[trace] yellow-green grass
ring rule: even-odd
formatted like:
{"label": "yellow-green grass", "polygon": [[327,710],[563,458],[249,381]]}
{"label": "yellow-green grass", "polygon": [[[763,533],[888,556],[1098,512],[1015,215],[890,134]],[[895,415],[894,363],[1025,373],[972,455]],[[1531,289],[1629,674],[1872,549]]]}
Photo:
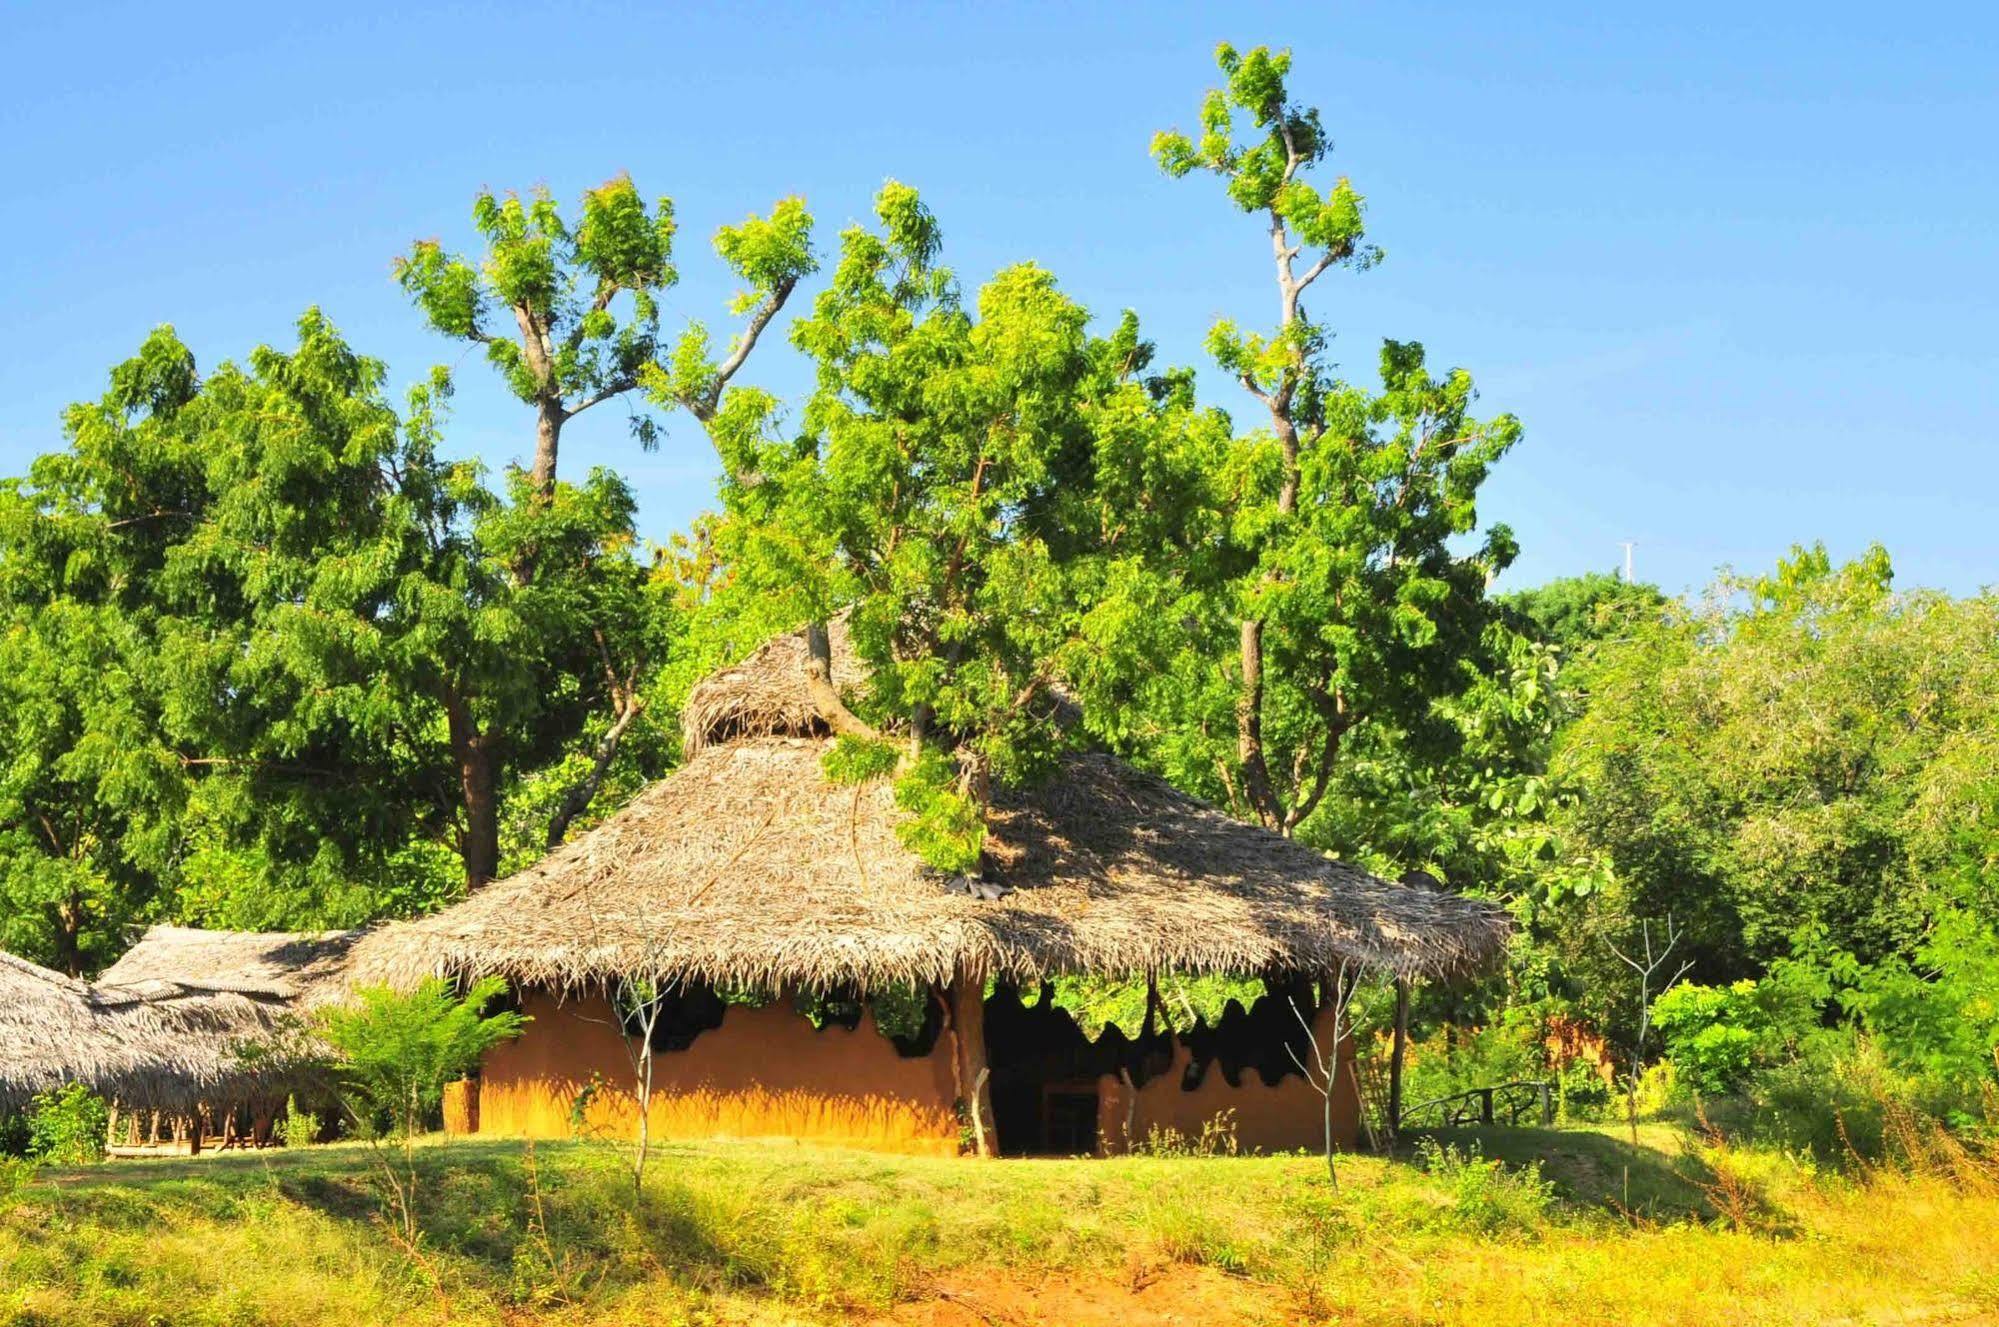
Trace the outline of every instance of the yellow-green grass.
{"label": "yellow-green grass", "polygon": [[[380,1221],[368,1149],[351,1146],[47,1171],[0,1210],[0,1324],[286,1324],[352,1327],[381,1322],[695,1323],[1085,1321],[1032,1316],[1050,1283],[1087,1288],[1108,1321],[1143,1322],[1189,1276],[1229,1292],[1181,1321],[1211,1321],[1218,1301],[1243,1322],[1697,1324],[1999,1321],[1999,1187],[1980,1174],[1816,1176],[1780,1158],[1735,1152],[1702,1159],[1673,1128],[1651,1125],[1635,1150],[1616,1132],[1497,1130],[1445,1139],[1514,1162],[1541,1161],[1554,1195],[1539,1201],[1532,1185],[1463,1168],[1436,1174],[1409,1158],[1343,1157],[1337,1191],[1315,1157],[969,1162],[904,1158],[775,1143],[671,1145],[656,1149],[643,1198],[634,1204],[620,1154],[601,1145],[456,1142],[421,1147],[424,1244],[415,1257],[395,1246]],[[962,1316],[921,1316],[941,1304]]]}

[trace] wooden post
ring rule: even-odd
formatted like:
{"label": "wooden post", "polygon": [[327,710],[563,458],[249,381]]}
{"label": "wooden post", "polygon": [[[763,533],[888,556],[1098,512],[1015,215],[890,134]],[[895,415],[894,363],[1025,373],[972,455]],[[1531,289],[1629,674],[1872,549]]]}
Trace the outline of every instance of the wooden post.
{"label": "wooden post", "polygon": [[1403,1101],[1403,1072],[1406,1048],[1410,993],[1407,979],[1398,977],[1395,982],[1395,1000],[1389,1078],[1388,1130],[1391,1142],[1398,1139],[1400,1135]]}
{"label": "wooden post", "polygon": [[985,1159],[997,1155],[997,1138],[993,1124],[987,1052],[983,1024],[984,980],[961,971],[954,980],[951,992],[952,1021],[957,1059],[958,1078],[973,1128],[975,1154]]}

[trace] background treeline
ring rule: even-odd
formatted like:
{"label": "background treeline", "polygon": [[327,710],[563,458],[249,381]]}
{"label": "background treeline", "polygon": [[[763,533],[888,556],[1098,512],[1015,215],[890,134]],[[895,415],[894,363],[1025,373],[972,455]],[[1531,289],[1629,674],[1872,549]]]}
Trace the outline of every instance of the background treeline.
{"label": "background treeline", "polygon": [[[1878,550],[1844,567],[1805,547],[1765,576],[1728,576],[1689,601],[1599,574],[1495,596],[1515,543],[1476,511],[1483,481],[1521,436],[1511,416],[1479,416],[1469,373],[1431,368],[1420,343],[1387,342],[1362,382],[1342,372],[1305,298],[1325,276],[1374,267],[1361,197],[1347,180],[1316,181],[1328,148],[1316,111],[1290,98],[1288,55],[1227,49],[1192,133],[1162,132],[1153,153],[1171,175],[1212,174],[1244,222],[1241,266],[1277,286],[1279,320],[1260,329],[1219,321],[1205,344],[1226,398],[1158,359],[1136,316],[1095,319],[1031,262],[967,290],[943,261],[942,228],[914,191],[893,181],[828,250],[796,198],[719,232],[712,247],[740,284],[726,335],[661,325],[659,295],[677,280],[674,208],[617,178],[568,211],[544,194],[476,199],[477,253],[418,243],[396,269],[420,316],[443,337],[477,348],[520,406],[533,462],[495,475],[447,449],[451,376],[438,369],[397,402],[382,368],[308,311],[293,346],[206,368],[164,328],[64,417],[64,444],[0,487],[0,947],[78,973],[100,968],[149,920],[246,929],[333,926],[425,911],[535,859],[677,762],[676,708],[693,680],[780,630],[844,615],[874,683],[838,720],[841,768],[895,777],[911,846],[943,872],[979,871],[990,786],[1042,777],[1066,745],[1107,745],[1240,816],[1379,871],[1506,899],[1522,926],[1508,969],[1473,989],[1419,994],[1417,1087],[1558,1074],[1579,1110],[1663,1046],[1676,1092],[1734,1093],[1758,1108],[1839,1084],[1969,1122],[1989,1112],[1999,1042],[1998,599],[1898,592]],[[563,471],[565,422],[620,401],[643,448],[703,438],[722,471],[712,514],[660,547],[639,540],[631,491],[616,473]],[[1648,1042],[1627,954],[1648,930],[1677,943]],[[789,402],[748,382],[751,362],[782,341],[807,365],[810,390]]]}

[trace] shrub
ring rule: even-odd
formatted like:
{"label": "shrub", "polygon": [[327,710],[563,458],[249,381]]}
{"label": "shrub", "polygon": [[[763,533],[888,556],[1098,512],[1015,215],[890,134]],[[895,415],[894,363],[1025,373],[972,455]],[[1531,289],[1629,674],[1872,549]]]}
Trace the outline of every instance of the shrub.
{"label": "shrub", "polygon": [[[1651,1010],[1679,1086],[1699,1095],[1718,1096],[1741,1089],[1757,1069],[1796,1059],[1805,1043],[1820,1030],[1822,1011],[1831,996],[1831,973],[1817,957],[1777,959],[1761,980],[1744,980],[1722,987],[1686,983],[1663,992],[1654,1002]],[[1810,933],[1802,932],[1792,940],[1801,953],[1812,954],[1816,942]]]}
{"label": "shrub", "polygon": [[1429,1037],[1411,1042],[1405,1073],[1405,1100],[1411,1106],[1481,1087],[1513,1081],[1542,1080],[1547,1076],[1538,1016],[1530,1010],[1509,1010],[1497,1023],[1478,1029],[1441,1029]]}
{"label": "shrub", "polygon": [[490,978],[473,984],[462,997],[455,996],[444,981],[433,979],[404,994],[382,987],[361,989],[356,1006],[329,1009],[321,1017],[321,1033],[338,1054],[337,1069],[367,1109],[353,1111],[357,1119],[376,1114],[388,1115],[400,1136],[413,1135],[440,1105],[444,1083],[471,1071],[490,1048],[519,1034],[527,1019],[515,1011],[484,1015],[484,1008],[506,991],[504,982]]}
{"label": "shrub", "polygon": [[0,1155],[0,1211],[6,1211],[34,1179],[38,1166],[36,1162],[23,1157]]}
{"label": "shrub", "polygon": [[1958,1127],[1970,1126],[1981,1114],[1981,1095],[1999,1070],[1999,930],[1964,909],[1947,909],[1939,915],[1927,940],[1917,948],[1914,964],[1898,958],[1851,970],[1852,988],[1841,993],[1841,1001],[1878,1040],[1882,1052],[1900,1070],[1926,1082],[1931,1110]]}
{"label": "shrub", "polygon": [[1611,1117],[1613,1104],[1612,1087],[1594,1065],[1578,1058],[1565,1066],[1556,1075],[1556,1103],[1558,1119],[1563,1122],[1600,1121]]}
{"label": "shrub", "polygon": [[38,1095],[33,1100],[30,1117],[29,1155],[33,1158],[57,1164],[87,1164],[101,1160],[105,1155],[108,1124],[108,1110],[105,1103],[84,1085],[72,1083],[60,1089]]}
{"label": "shrub", "polygon": [[1764,1024],[1755,1003],[1756,982],[1744,980],[1724,988],[1688,983],[1667,990],[1653,1001],[1652,1014],[1679,1082],[1698,1094],[1721,1095],[1741,1085],[1751,1070]]}
{"label": "shrub", "polygon": [[1449,1224],[1457,1229],[1489,1237],[1512,1233],[1532,1236],[1539,1233],[1554,1199],[1553,1185],[1541,1177],[1538,1161],[1522,1168],[1508,1168],[1501,1160],[1484,1160],[1477,1143],[1464,1150],[1426,1138],[1417,1143],[1418,1163],[1448,1190],[1450,1197]]}
{"label": "shrub", "polygon": [[317,1142],[321,1131],[322,1123],[318,1115],[299,1111],[295,1096],[287,1100],[287,1111],[278,1124],[279,1137],[287,1148],[304,1148]]}

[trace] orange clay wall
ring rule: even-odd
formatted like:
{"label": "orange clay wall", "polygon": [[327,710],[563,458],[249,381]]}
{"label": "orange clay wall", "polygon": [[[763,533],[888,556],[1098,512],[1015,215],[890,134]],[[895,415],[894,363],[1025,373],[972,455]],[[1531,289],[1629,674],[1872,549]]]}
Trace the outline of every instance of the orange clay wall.
{"label": "orange clay wall", "polygon": [[[699,1035],[687,1050],[657,1055],[650,1124],[654,1138],[784,1136],[888,1151],[955,1155],[959,1136],[948,1056],[903,1058],[874,1027],[870,1013],[851,1031],[833,1024],[819,1031],[784,998],[761,1007],[730,1006],[722,1027]],[[596,1074],[606,1080],[586,1114],[582,1134],[631,1137],[635,1120],[629,1062],[604,998],[579,996],[560,1003],[548,993],[533,993],[523,1003],[532,1020],[521,1037],[490,1052],[481,1070],[476,1129],[486,1135],[571,1138],[573,1104]]]}
{"label": "orange clay wall", "polygon": [[[926,1058],[904,1058],[875,1029],[869,1012],[852,1031],[833,1025],[818,1031],[783,998],[762,1007],[730,1006],[722,1027],[699,1035],[687,1050],[657,1055],[651,1121],[654,1138],[785,1137],[905,1153],[956,1155],[960,1143],[946,1036]],[[531,993],[523,1003],[532,1020],[522,1036],[488,1054],[474,1099],[464,1085],[452,1084],[445,1104],[446,1132],[545,1138],[573,1137],[572,1106],[596,1075],[604,1081],[583,1120],[582,1136],[631,1137],[634,1122],[629,1063],[604,999],[590,995],[559,1002],[549,993]],[[1294,1074],[1267,1088],[1253,1069],[1245,1069],[1239,1087],[1230,1087],[1218,1064],[1211,1064],[1195,1092],[1180,1087],[1190,1052],[1177,1045],[1170,1070],[1147,1081],[1129,1115],[1125,1084],[1113,1076],[1099,1079],[1099,1134],[1104,1151],[1116,1153],[1158,1126],[1197,1139],[1205,1122],[1232,1110],[1236,1143],[1244,1152],[1322,1148],[1324,1098]],[[1358,1107],[1351,1071],[1343,1069],[1333,1111],[1335,1144],[1350,1147],[1358,1137]],[[1322,1045],[1330,1045],[1330,1014],[1322,1013],[1315,1029]],[[1341,1064],[1351,1064],[1350,1042]]]}
{"label": "orange clay wall", "polygon": [[[1129,1088],[1116,1076],[1098,1080],[1100,1148],[1112,1154],[1126,1150],[1130,1143],[1143,1142],[1154,1128],[1175,1130],[1191,1141],[1199,1141],[1203,1126],[1230,1110],[1236,1144],[1243,1151],[1323,1150],[1325,1137],[1325,1097],[1294,1073],[1285,1075],[1275,1087],[1266,1086],[1253,1067],[1242,1070],[1239,1087],[1230,1087],[1219,1063],[1210,1063],[1198,1087],[1190,1092],[1182,1089],[1183,1074],[1191,1058],[1187,1046],[1176,1042],[1171,1068],[1138,1088],[1136,1110],[1130,1110]],[[1352,1065],[1351,1038],[1341,1048],[1339,1078],[1332,1105],[1334,1146],[1348,1149],[1358,1141],[1359,1105]],[[1331,1010],[1320,1012],[1313,1030],[1321,1047],[1332,1046]]]}

